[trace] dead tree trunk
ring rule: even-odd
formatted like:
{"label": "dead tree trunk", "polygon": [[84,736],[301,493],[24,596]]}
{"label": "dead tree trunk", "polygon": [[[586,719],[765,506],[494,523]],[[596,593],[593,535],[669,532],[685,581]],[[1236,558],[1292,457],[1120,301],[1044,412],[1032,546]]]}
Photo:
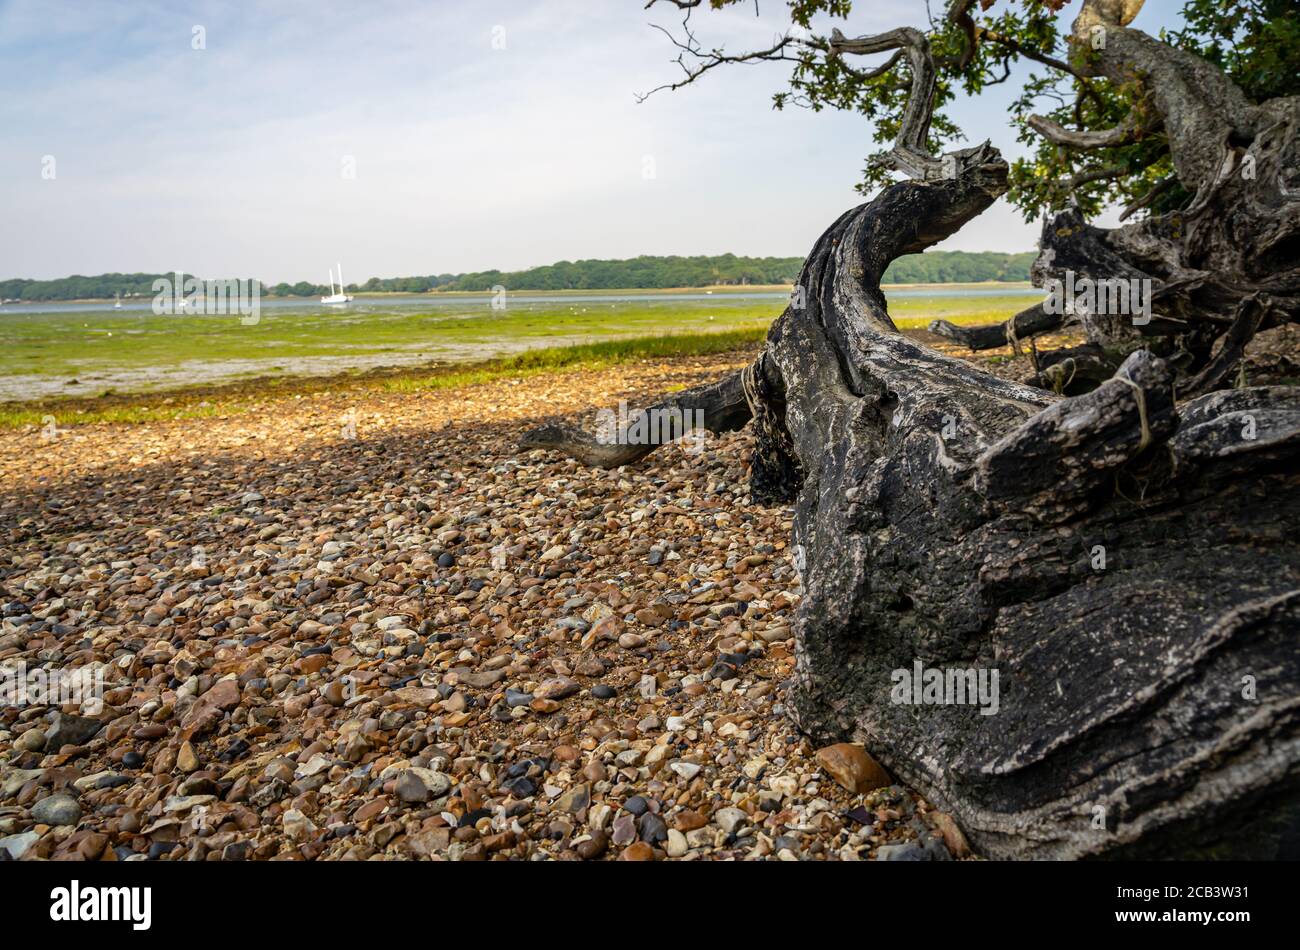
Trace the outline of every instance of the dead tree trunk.
{"label": "dead tree trunk", "polygon": [[[1285,526],[1300,523],[1300,392],[1290,387],[1212,393],[1175,409],[1170,367],[1143,350],[1131,355],[1113,379],[1087,395],[1067,399],[997,379],[899,335],[890,321],[878,279],[893,259],[941,240],[991,203],[1002,187],[1006,168],[990,149],[956,181],[899,184],[841,218],[817,243],[803,270],[804,308],[789,308],[773,325],[763,357],[746,371],[761,419],[755,471],[768,480],[755,494],[795,498],[795,543],[804,551],[806,590],[797,621],[798,663],[793,707],[801,727],[817,737],[861,740],[895,774],[956,816],[978,848],[995,857],[1075,857],[1106,854],[1270,853],[1300,826],[1300,552]],[[998,671],[998,712],[985,716],[978,705],[896,703],[897,671],[913,672],[918,661],[924,669]]]}
{"label": "dead tree trunk", "polygon": [[[762,355],[739,376],[683,397],[719,413],[704,426],[729,430],[752,418],[756,432],[753,494],[760,500],[794,502],[794,539],[806,590],[796,618],[797,664],[791,705],[800,727],[820,740],[860,740],[894,774],[956,817],[977,849],[989,857],[1198,856],[1300,856],[1300,543],[1300,388],[1219,389],[1223,369],[1255,327],[1290,314],[1295,258],[1238,259],[1216,244],[1230,225],[1202,221],[1183,247],[1202,247],[1197,271],[1142,242],[1168,222],[1119,236],[1058,219],[1059,262],[1105,260],[1110,274],[1147,248],[1146,266],[1165,273],[1164,291],[1185,316],[1228,331],[1231,349],[1180,365],[1138,348],[1090,392],[1071,396],[1004,381],[900,335],[889,317],[879,280],[892,260],[942,241],[991,204],[1006,188],[1007,165],[988,145],[951,154],[941,174],[914,127],[905,129],[891,159],[918,179],[890,186],[834,223],[809,253],[793,303],[773,324]],[[590,436],[552,426],[525,441],[602,464],[622,464],[628,456],[591,451]],[[926,51],[914,36],[897,33],[839,44]],[[1274,203],[1272,254],[1287,246],[1291,207]],[[1187,164],[1189,178],[1218,161],[1196,141]],[[1110,342],[1133,329],[1097,319],[1096,333]],[[1195,135],[1176,119],[1177,89],[1165,118],[1173,136]],[[1209,97],[1231,113],[1232,96],[1220,88]],[[1237,185],[1225,181],[1206,187],[1205,201]],[[1276,182],[1288,181],[1295,164],[1276,166]],[[1145,46],[1121,37],[1115,55]]]}
{"label": "dead tree trunk", "polygon": [[[1104,854],[1268,853],[1285,839],[1274,823],[1300,831],[1300,554],[1283,527],[1300,519],[1300,394],[1291,388],[1246,390],[1205,396],[1175,411],[1168,364],[1140,350],[1094,393],[1063,400],[998,381],[893,334],[876,283],[892,255],[912,251],[914,228],[931,235],[978,209],[977,192],[958,185],[899,185],[840,221],[819,244],[805,271],[810,307],[779,319],[766,350],[781,375],[788,403],[784,418],[804,477],[795,510],[795,541],[805,551],[807,593],[799,611],[796,716],[812,735],[862,740],[895,773],[954,814],[983,853],[1000,857],[1076,857]],[[897,670],[912,674],[918,662],[926,669],[998,671],[998,713],[972,706],[896,702]]]}

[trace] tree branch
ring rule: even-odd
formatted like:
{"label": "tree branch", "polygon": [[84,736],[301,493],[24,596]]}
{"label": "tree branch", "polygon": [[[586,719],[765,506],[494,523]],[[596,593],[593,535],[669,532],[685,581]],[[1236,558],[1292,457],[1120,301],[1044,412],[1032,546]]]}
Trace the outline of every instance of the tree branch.
{"label": "tree branch", "polygon": [[1134,112],[1130,112],[1123,123],[1110,129],[1093,131],[1087,130],[1068,130],[1052,119],[1037,115],[1028,116],[1027,122],[1033,129],[1055,144],[1080,149],[1089,149],[1119,146],[1137,141],[1155,128],[1139,122]]}
{"label": "tree branch", "polygon": [[981,28],[977,32],[981,39],[986,39],[1014,52],[1018,55],[1066,73],[1087,84],[1088,78],[1077,70],[1067,62],[1037,51],[1025,46],[1016,40],[994,31]]}
{"label": "tree branch", "polygon": [[1177,176],[1171,175],[1163,179],[1150,189],[1145,195],[1128,205],[1121,214],[1119,219],[1122,223],[1139,210],[1149,206],[1161,195],[1178,183]]}
{"label": "tree branch", "polygon": [[881,161],[922,180],[942,177],[942,164],[930,154],[928,140],[937,78],[928,39],[914,28],[902,27],[884,33],[847,39],[837,28],[833,29],[828,49],[830,56],[842,56],[845,52],[863,56],[897,49],[907,56],[912,77],[912,86],[900,124],[898,137],[892,150],[881,157]]}
{"label": "tree branch", "polygon": [[974,351],[993,349],[1008,345],[1016,346],[1017,341],[1030,338],[1059,329],[1064,323],[1064,314],[1047,314],[1044,304],[1040,302],[1021,311],[1002,323],[978,326],[959,326],[945,320],[933,320],[928,327],[929,332],[969,347]]}
{"label": "tree branch", "polygon": [[604,431],[595,435],[579,428],[557,424],[547,424],[525,434],[520,443],[520,449],[552,449],[576,459],[584,465],[610,469],[636,462],[664,444],[684,438],[703,429],[718,433],[739,430],[750,420],[752,413],[745,391],[744,372],[733,374],[717,382],[678,393],[644,409],[631,413],[627,420],[617,420],[616,431]]}
{"label": "tree branch", "polygon": [[[722,65],[771,61],[801,62],[801,57],[787,55],[784,50],[792,44],[799,44],[818,49],[819,40],[814,39],[806,40],[788,36],[783,37],[767,49],[732,55],[725,54],[720,48],[704,53],[694,41],[694,37],[690,34],[685,42],[678,39],[662,26],[651,24],[653,28],[661,30],[681,52],[675,61],[685,73],[685,78],[674,83],[666,83],[636,96],[638,102],[643,102],[651,96],[661,91],[674,91],[693,83],[706,73]],[[688,56],[696,58],[699,62],[688,67],[686,60]]]}
{"label": "tree branch", "polygon": [[1178,388],[1179,398],[1187,398],[1208,393],[1221,387],[1243,356],[1246,346],[1254,336],[1274,304],[1257,292],[1241,302],[1232,324],[1222,340],[1219,351],[1198,374],[1182,383]]}
{"label": "tree branch", "polygon": [[1066,189],[1072,190],[1086,184],[1116,178],[1129,172],[1128,166],[1118,164],[1083,170],[1066,180],[1059,183]]}

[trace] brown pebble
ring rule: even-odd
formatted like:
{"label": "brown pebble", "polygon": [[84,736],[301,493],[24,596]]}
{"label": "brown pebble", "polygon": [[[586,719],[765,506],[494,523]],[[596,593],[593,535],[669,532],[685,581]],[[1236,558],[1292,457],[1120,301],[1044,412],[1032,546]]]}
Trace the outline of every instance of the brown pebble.
{"label": "brown pebble", "polygon": [[942,812],[934,812],[929,816],[940,833],[947,848],[954,857],[961,858],[970,856],[970,847],[965,835],[952,816]]}
{"label": "brown pebble", "polygon": [[176,767],[182,772],[187,774],[195,772],[200,768],[201,764],[194,747],[189,741],[185,741],[181,745],[176,758]]}
{"label": "brown pebble", "polygon": [[602,856],[609,847],[609,837],[604,831],[593,831],[588,839],[579,843],[575,850],[583,860],[591,860]]}
{"label": "brown pebble", "polygon": [[674,819],[674,826],[678,831],[685,832],[701,828],[708,824],[708,820],[705,816],[694,810],[687,809],[678,813]]}
{"label": "brown pebble", "polygon": [[819,749],[816,753],[816,761],[837,783],[850,792],[861,793],[891,785],[892,781],[883,767],[872,758],[860,744],[839,743]]}

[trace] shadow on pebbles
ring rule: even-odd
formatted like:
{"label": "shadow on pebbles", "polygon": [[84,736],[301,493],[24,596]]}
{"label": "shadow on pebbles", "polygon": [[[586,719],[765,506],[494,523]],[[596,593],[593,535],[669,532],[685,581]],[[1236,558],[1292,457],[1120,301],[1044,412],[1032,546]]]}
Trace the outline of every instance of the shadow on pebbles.
{"label": "shadow on pebbles", "polygon": [[[666,364],[647,363],[411,395],[347,392],[280,398],[236,415],[152,425],[68,427],[51,440],[36,430],[0,432],[0,660],[7,688],[25,691],[0,712],[0,859],[436,859],[463,860],[944,859],[965,853],[959,830],[906,789],[853,775],[875,766],[855,747],[822,759],[789,722],[782,701],[794,665],[791,623],[800,588],[788,554],[789,511],[749,503],[746,433],[710,439],[697,455],[674,446],[622,471],[592,471],[545,453],[515,453],[517,436],[547,414],[575,414],[707,380],[747,361],[745,353]],[[75,669],[92,689],[50,695]],[[92,686],[102,674],[101,707]]]}

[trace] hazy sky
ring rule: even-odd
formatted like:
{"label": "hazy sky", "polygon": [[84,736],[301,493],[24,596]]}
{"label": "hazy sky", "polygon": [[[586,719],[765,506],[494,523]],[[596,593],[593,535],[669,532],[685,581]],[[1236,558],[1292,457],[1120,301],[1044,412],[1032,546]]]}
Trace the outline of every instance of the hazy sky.
{"label": "hazy sky", "polygon": [[[681,15],[643,8],[643,0],[279,0],[273,2],[0,0],[0,279],[133,270],[325,282],[327,269],[341,259],[347,279],[525,267],[567,259],[664,254],[802,255],[841,212],[862,200],[852,189],[873,146],[868,124],[858,116],[771,108],[771,93],[784,87],[788,66],[777,63],[720,69],[699,84],[637,104],[635,96],[677,75],[671,45],[648,22],[677,25]],[[784,2],[764,0],[760,19],[752,8],[698,12],[692,21],[705,44],[764,45],[787,27]],[[944,247],[1017,251],[1033,247],[1037,231],[1001,204],[970,224]],[[963,125],[973,140],[989,137],[1010,156],[1021,150],[1006,122],[1011,82],[961,109]],[[861,0],[846,33],[869,32],[924,20],[923,0]],[[1175,0],[1153,0],[1135,25],[1154,30],[1171,19]],[[206,48],[194,50],[196,26]]]}

